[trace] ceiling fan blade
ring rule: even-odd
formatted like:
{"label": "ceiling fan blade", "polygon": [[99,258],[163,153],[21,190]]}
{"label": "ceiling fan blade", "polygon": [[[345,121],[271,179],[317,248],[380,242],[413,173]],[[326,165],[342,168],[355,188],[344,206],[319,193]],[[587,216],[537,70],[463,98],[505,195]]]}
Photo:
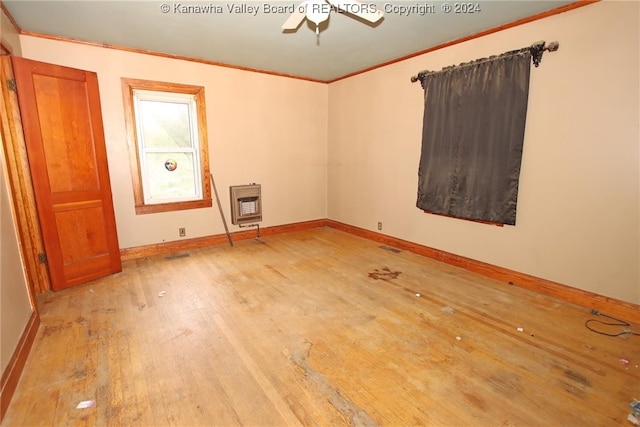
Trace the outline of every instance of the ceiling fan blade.
{"label": "ceiling fan blade", "polygon": [[281,28],[284,30],[296,30],[304,20],[306,17],[306,12],[307,2],[304,2],[297,6],[295,10],[284,23]]}
{"label": "ceiling fan blade", "polygon": [[347,13],[358,17],[372,23],[378,22],[383,17],[384,13],[372,4],[365,4],[355,0],[328,0],[328,2],[337,8]]}

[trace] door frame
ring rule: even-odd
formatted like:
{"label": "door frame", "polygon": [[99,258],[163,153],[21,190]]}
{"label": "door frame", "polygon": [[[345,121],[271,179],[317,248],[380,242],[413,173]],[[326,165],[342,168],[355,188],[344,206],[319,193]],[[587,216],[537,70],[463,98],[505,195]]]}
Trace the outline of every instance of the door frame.
{"label": "door frame", "polygon": [[0,104],[0,109],[6,112],[2,117],[1,127],[3,144],[7,165],[10,189],[15,208],[15,213],[21,251],[33,306],[35,307],[35,294],[51,291],[51,282],[48,269],[45,263],[40,262],[40,255],[45,253],[44,244],[35,202],[34,190],[31,178],[21,118],[10,55],[1,55],[0,60],[1,91]]}

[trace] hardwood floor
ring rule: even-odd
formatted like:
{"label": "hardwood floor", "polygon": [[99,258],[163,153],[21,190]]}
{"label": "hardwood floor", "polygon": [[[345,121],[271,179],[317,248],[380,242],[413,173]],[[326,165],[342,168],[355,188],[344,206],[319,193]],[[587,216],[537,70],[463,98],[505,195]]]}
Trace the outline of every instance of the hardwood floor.
{"label": "hardwood floor", "polygon": [[[375,243],[328,227],[237,242],[233,248],[222,245],[165,256],[126,261],[123,272],[85,285],[39,296],[42,325],[3,424],[9,426],[48,425],[188,425],[267,426],[298,425],[451,425],[511,426],[626,425],[630,402],[640,396],[640,336],[609,337],[589,331],[583,323],[594,316],[587,309],[406,252],[394,252]],[[76,404],[94,399],[94,407],[76,410]],[[599,326],[607,332],[619,332],[622,327]],[[640,331],[638,324],[625,328]]]}

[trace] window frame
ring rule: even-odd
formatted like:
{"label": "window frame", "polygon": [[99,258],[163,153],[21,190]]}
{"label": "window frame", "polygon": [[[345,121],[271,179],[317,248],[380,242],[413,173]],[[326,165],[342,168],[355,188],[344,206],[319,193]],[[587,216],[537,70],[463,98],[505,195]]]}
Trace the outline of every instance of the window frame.
{"label": "window frame", "polygon": [[[122,84],[128,145],[136,215],[211,207],[212,206],[211,189],[209,178],[209,165],[204,87],[191,85],[126,78],[121,78]],[[138,135],[138,129],[134,106],[135,102],[134,95],[134,90],[141,90],[177,94],[194,95],[196,110],[201,182],[202,198],[197,200],[168,202],[164,203],[145,203],[139,140]]]}

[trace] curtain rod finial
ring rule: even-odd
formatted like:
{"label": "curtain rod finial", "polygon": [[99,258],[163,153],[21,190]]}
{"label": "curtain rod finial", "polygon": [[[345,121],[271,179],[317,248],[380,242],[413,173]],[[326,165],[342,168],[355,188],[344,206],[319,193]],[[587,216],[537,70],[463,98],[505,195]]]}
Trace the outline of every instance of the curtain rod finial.
{"label": "curtain rod finial", "polygon": [[540,41],[533,43],[531,46],[532,49],[536,49],[543,50],[545,47],[545,41]]}
{"label": "curtain rod finial", "polygon": [[538,67],[542,59],[542,56],[545,51],[553,52],[558,50],[560,44],[556,41],[552,42],[545,46],[545,41],[540,41],[531,45],[530,50],[532,56],[532,60],[535,66]]}

